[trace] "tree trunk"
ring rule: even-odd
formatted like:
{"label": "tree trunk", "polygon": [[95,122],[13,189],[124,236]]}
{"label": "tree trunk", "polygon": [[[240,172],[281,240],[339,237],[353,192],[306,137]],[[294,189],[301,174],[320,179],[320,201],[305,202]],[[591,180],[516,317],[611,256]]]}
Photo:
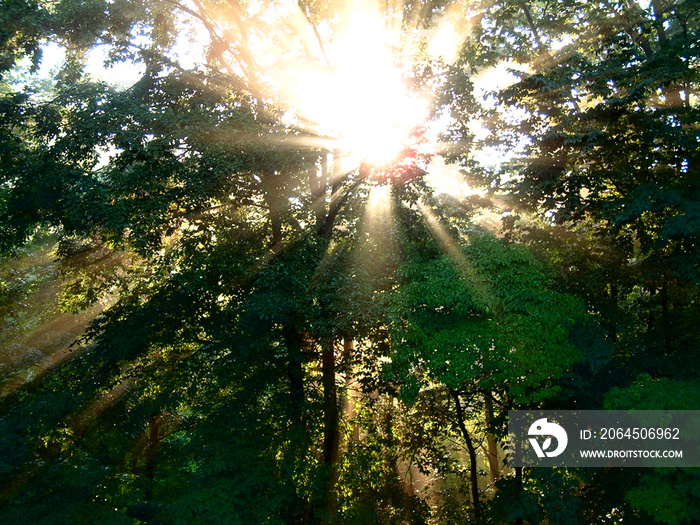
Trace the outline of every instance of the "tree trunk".
{"label": "tree trunk", "polygon": [[464,416],[459,395],[457,391],[451,391],[451,395],[455,401],[458,426],[462,434],[466,444],[470,461],[470,473],[471,493],[474,510],[474,515],[477,522],[480,518],[480,511],[478,481],[478,471],[476,451],[464,422]]}
{"label": "tree trunk", "polygon": [[335,486],[338,474],[336,465],[339,449],[339,419],[336,380],[334,343],[333,339],[326,339],[322,345],[322,379],[324,398],[324,438],[323,457],[324,463],[327,467],[328,477],[326,484],[324,498],[324,506],[328,517],[334,516],[336,508]]}
{"label": "tree trunk", "polygon": [[[355,400],[358,394],[353,386],[354,382],[354,378],[352,369],[349,365],[345,373],[345,384],[343,404],[346,419],[349,421],[353,420],[357,414]],[[345,335],[343,338],[343,359],[345,363],[351,363],[352,357],[354,350],[354,340]],[[353,422],[352,441],[359,441],[359,426]]]}
{"label": "tree trunk", "polygon": [[334,462],[337,457],[338,447],[338,407],[336,381],[334,344],[332,340],[328,340],[323,342],[322,355],[322,378],[324,397],[324,463],[328,465]]}
{"label": "tree trunk", "polygon": [[[493,434],[487,430],[488,458],[491,478],[491,482],[495,483],[498,479],[500,475],[500,467],[498,459],[498,448],[496,440]],[[485,396],[485,413],[487,424],[487,428],[491,426],[493,418],[493,401],[487,396]]]}

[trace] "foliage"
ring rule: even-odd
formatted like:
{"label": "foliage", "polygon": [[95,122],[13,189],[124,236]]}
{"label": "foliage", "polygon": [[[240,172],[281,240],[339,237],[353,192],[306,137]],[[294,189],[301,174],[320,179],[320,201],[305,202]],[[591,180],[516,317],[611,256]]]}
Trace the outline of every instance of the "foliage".
{"label": "foliage", "polygon": [[[342,29],[344,10],[332,1],[298,2],[283,31],[269,31],[282,3],[142,0],[8,0],[0,6],[0,301],[4,376],[0,401],[0,512],[4,523],[647,523],[690,524],[697,513],[698,477],[689,470],[507,469],[501,460],[508,408],[695,409],[697,404],[699,180],[698,9],[691,0],[637,2],[479,2],[409,1],[386,7],[385,16],[416,44],[418,59],[405,75],[416,92],[436,90],[430,122],[416,129],[402,159],[389,166],[344,166],[349,157],[295,112],[275,71],[309,60],[311,43]],[[428,137],[444,123],[437,155],[459,165],[484,194],[464,197],[435,196],[423,176],[429,168]],[[121,90],[85,74],[90,49],[106,48],[108,65],[123,61],[139,65],[140,79]],[[456,61],[430,55],[430,41],[448,21],[463,39]],[[66,61],[46,79],[35,77],[44,44],[56,40],[66,51]],[[198,65],[185,65],[181,48],[186,40],[209,39]],[[492,66],[512,68],[512,85],[479,87]],[[266,30],[279,54],[261,58],[250,51]],[[512,152],[496,165],[480,162],[480,147]],[[19,341],[37,352],[15,360],[7,348]],[[488,216],[501,212],[502,229],[490,232]]]}

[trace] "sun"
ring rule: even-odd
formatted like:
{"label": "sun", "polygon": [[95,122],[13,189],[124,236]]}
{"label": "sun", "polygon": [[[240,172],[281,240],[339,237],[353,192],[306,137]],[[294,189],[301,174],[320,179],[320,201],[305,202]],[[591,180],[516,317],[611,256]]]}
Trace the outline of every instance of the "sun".
{"label": "sun", "polygon": [[400,160],[416,128],[427,119],[429,112],[429,99],[424,95],[410,90],[405,79],[406,70],[397,58],[399,54],[390,31],[385,28],[381,17],[370,11],[354,12],[342,29],[341,33],[328,48],[329,64],[315,67],[297,68],[292,97],[297,113],[316,125],[319,133],[332,138],[339,149],[354,158],[359,163],[368,163],[374,166],[387,166]]}
{"label": "sun", "polygon": [[382,92],[382,88],[387,88],[388,82],[380,83],[377,90],[373,95],[356,99],[357,92],[351,90],[339,96],[348,101],[346,113],[338,123],[337,130],[341,145],[341,149],[345,149],[358,157],[359,161],[383,168],[401,160],[401,156],[412,140],[412,133],[425,117],[425,109],[421,101],[411,98],[397,86],[393,91]]}

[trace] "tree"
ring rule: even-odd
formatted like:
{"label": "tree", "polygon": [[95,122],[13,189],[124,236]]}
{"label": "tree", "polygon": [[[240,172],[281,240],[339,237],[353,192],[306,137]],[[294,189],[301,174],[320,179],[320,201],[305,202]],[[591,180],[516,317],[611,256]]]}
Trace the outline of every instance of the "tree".
{"label": "tree", "polygon": [[[422,246],[435,243],[421,239],[413,249],[418,253],[405,262],[401,273],[405,281],[404,288],[396,296],[392,360],[393,373],[407,398],[416,398],[420,389],[441,388],[449,392],[444,401],[454,405],[455,427],[464,440],[469,454],[471,494],[475,518],[479,519],[479,491],[476,441],[467,430],[464,400],[474,422],[481,420],[482,429],[503,439],[505,411],[532,406],[556,395],[561,374],[578,360],[578,350],[569,343],[569,330],[584,316],[581,306],[573,297],[551,290],[546,270],[523,246],[508,245],[474,226],[455,235],[459,244],[450,246],[446,257],[433,247],[432,256]],[[434,218],[423,228],[432,228],[436,238],[444,240],[443,226]]]}

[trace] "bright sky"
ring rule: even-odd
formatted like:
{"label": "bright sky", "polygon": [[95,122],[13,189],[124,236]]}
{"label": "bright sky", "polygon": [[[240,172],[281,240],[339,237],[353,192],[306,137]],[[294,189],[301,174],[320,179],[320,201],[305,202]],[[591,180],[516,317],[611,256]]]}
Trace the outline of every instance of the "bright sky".
{"label": "bright sky", "polygon": [[[99,46],[89,53],[86,71],[92,78],[103,81],[118,88],[125,88],[131,86],[140,78],[144,70],[143,66],[127,62],[121,62],[108,67],[104,66],[108,50],[107,46]],[[49,43],[42,47],[43,54],[40,69],[37,75],[44,76],[49,76],[52,70],[59,68],[65,59],[65,49],[56,43]]]}

